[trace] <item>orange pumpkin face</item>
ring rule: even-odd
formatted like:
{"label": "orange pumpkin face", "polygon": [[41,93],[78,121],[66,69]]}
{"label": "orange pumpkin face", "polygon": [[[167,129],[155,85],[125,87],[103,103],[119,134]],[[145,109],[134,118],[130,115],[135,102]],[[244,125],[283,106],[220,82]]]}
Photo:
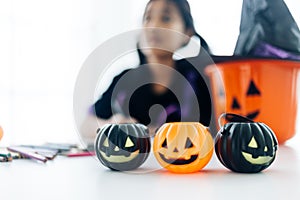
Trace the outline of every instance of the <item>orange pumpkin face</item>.
{"label": "orange pumpkin face", "polygon": [[[254,81],[255,80],[250,80],[246,90],[241,90],[231,91],[231,94],[230,93],[227,95],[232,95],[227,98],[232,98],[232,100],[228,102],[227,103],[227,107],[229,111],[230,112],[244,116],[252,120],[254,120],[259,116],[260,112],[260,101],[261,93]],[[243,94],[243,91],[247,91],[246,93],[244,92]],[[248,106],[246,108],[245,104],[246,105]]]}
{"label": "orange pumpkin face", "polygon": [[176,122],[174,123],[166,123],[158,130],[156,135],[154,139],[153,148],[155,157],[161,166],[172,172],[179,173],[189,173],[198,171],[204,167],[210,160],[212,156],[213,150],[213,141],[212,137],[210,133],[206,127],[197,122]]}

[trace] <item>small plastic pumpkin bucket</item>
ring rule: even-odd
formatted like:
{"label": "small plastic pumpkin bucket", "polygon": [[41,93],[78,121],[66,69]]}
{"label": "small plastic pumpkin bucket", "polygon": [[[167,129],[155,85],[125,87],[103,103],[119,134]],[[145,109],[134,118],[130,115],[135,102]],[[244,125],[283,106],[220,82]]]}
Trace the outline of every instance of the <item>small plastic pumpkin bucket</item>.
{"label": "small plastic pumpkin bucket", "polygon": [[172,123],[166,123],[159,128],[155,136],[153,146],[154,155],[161,166],[172,172],[177,173],[191,173],[199,171],[208,164],[211,158],[213,153],[214,145],[213,139],[209,131],[209,129],[198,122],[174,122]]}

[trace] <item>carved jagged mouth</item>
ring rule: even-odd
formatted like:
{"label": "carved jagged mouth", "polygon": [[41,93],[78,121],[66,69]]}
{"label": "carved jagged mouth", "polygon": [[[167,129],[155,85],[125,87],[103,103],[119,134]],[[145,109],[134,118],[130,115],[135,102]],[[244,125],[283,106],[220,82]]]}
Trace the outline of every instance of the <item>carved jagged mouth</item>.
{"label": "carved jagged mouth", "polygon": [[256,158],[253,158],[251,154],[244,152],[242,152],[243,157],[249,162],[253,164],[262,165],[267,164],[274,158],[270,156],[260,156]]}
{"label": "carved jagged mouth", "polygon": [[181,158],[177,159],[179,158],[175,159],[167,159],[163,154],[159,153],[159,154],[162,159],[163,160],[167,163],[175,165],[182,165],[189,164],[195,161],[198,157],[198,155],[192,155],[190,158],[190,159]]}
{"label": "carved jagged mouth", "polygon": [[115,163],[123,163],[128,162],[132,160],[136,157],[138,156],[139,152],[139,150],[135,150],[137,151],[131,153],[130,156],[127,157],[123,155],[114,155],[106,156],[106,154],[104,152],[100,151],[101,154],[104,159],[110,162]]}
{"label": "carved jagged mouth", "polygon": [[260,112],[259,111],[255,111],[247,114],[247,118],[254,120],[252,119],[254,119],[258,116]]}

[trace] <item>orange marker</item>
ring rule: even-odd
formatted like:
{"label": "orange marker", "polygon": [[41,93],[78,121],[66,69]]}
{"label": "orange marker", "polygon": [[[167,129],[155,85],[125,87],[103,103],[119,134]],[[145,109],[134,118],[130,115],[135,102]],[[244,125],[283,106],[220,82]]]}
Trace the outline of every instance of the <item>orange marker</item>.
{"label": "orange marker", "polygon": [[0,127],[0,141],[2,139],[3,135],[3,130],[1,126]]}

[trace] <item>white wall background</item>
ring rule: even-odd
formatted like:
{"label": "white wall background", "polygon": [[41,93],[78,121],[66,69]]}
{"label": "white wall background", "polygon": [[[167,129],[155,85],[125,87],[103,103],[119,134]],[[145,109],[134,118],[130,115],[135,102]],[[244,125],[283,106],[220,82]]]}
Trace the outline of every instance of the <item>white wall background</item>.
{"label": "white wall background", "polygon": [[[104,41],[115,35],[140,27],[142,14],[147,0],[32,0],[0,0],[0,124],[4,129],[5,135],[1,143],[2,145],[23,143],[39,143],[49,141],[76,142],[78,138],[73,120],[72,102],[73,89],[77,74],[81,66],[90,53]],[[232,54],[238,34],[242,1],[232,0],[189,0],[198,32],[206,39],[215,54],[220,55],[228,55]],[[285,0],[295,18],[300,25],[300,0]]]}

